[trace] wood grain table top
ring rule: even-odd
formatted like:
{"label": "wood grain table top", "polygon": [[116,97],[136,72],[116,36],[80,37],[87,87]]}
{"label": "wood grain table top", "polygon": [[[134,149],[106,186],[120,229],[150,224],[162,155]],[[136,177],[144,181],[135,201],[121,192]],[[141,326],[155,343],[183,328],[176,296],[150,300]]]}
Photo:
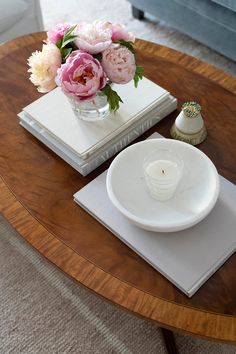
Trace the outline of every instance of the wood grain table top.
{"label": "wood grain table top", "polygon": [[[153,321],[166,328],[183,331],[214,340],[236,343],[236,254],[231,257],[199,290],[191,299],[186,296],[166,279],[114,236],[105,228],[77,205],[73,202],[73,194],[110,166],[111,159],[87,176],[83,177],[20,126],[17,115],[25,106],[41,96],[28,79],[27,66],[27,59],[35,49],[41,50],[44,33],[38,33],[22,37],[0,46],[0,119],[1,123],[0,138],[0,211],[19,233],[45,257],[73,279],[92,291],[124,309]],[[215,164],[220,174],[236,184],[236,79],[220,70],[187,55],[165,47],[138,39],[137,46],[139,62],[144,68],[147,77],[166,89],[178,99],[179,110],[184,101],[195,100],[200,103],[208,132],[208,139],[199,146]],[[180,110],[173,113],[141,137],[139,141],[156,131],[169,138],[169,130]]]}

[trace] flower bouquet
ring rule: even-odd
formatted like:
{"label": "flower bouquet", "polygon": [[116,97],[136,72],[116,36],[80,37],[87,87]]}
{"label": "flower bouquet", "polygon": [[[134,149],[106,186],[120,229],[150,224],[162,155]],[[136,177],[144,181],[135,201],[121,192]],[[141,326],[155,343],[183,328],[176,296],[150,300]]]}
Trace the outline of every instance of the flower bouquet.
{"label": "flower bouquet", "polygon": [[41,51],[34,52],[28,60],[29,69],[31,82],[37,86],[39,92],[48,92],[60,85],[62,91],[68,98],[75,112],[83,119],[97,118],[98,119],[104,118],[111,111],[116,111],[119,107],[122,98],[118,94],[113,88],[113,83],[120,84],[125,84],[133,80],[136,88],[143,74],[143,68],[136,65],[134,42],[135,40],[134,36],[126,29],[124,25],[111,23],[106,21],[96,21],[92,23],[80,23],[76,25],[60,24],[53,29],[47,32],[47,39]]}

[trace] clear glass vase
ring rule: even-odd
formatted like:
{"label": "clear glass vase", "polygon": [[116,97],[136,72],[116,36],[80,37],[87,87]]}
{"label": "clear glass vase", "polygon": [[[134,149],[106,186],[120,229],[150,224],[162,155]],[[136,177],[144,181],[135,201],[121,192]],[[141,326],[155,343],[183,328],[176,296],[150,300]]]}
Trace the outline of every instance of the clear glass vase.
{"label": "clear glass vase", "polygon": [[68,99],[71,105],[72,109],[74,113],[78,118],[83,120],[92,122],[95,121],[102,120],[109,116],[109,105],[107,101],[107,96],[103,94],[104,93],[99,91],[96,96],[92,99],[88,101],[80,102],[72,98],[68,97]]}

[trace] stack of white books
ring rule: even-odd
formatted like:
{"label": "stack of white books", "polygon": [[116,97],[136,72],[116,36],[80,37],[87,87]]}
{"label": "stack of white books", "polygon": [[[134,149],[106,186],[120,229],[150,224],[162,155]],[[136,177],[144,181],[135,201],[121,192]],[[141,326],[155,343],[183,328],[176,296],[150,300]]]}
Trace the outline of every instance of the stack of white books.
{"label": "stack of white books", "polygon": [[146,78],[139,82],[138,88],[136,90],[132,82],[125,85],[114,85],[114,90],[118,92],[124,103],[120,105],[119,109],[116,113],[112,113],[104,120],[93,122],[89,122],[78,119],[73,112],[69,102],[64,94],[57,88],[25,107],[22,112],[18,114],[21,125],[53,151],[73,167],[80,173],[85,176],[109,158],[121,150],[131,142],[173,111],[177,108],[177,100],[167,91]]}

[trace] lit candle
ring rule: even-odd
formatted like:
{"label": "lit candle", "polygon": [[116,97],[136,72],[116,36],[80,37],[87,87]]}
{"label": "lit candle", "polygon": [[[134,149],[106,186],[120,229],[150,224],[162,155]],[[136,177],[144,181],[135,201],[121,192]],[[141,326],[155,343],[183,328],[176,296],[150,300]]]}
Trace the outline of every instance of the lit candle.
{"label": "lit candle", "polygon": [[149,176],[153,178],[159,179],[165,182],[166,181],[173,181],[178,180],[179,172],[179,170],[176,164],[170,161],[166,160],[157,160],[148,164],[146,168],[146,171]]}
{"label": "lit candle", "polygon": [[[144,166],[144,170],[145,180],[150,193],[153,198],[163,201],[172,198],[174,194],[180,180],[182,172],[182,162],[172,153],[168,152],[169,159],[162,158],[162,155],[159,151],[158,154],[154,152],[149,156],[145,159]],[[163,156],[167,155],[166,150]],[[160,155],[160,158],[157,157]]]}

